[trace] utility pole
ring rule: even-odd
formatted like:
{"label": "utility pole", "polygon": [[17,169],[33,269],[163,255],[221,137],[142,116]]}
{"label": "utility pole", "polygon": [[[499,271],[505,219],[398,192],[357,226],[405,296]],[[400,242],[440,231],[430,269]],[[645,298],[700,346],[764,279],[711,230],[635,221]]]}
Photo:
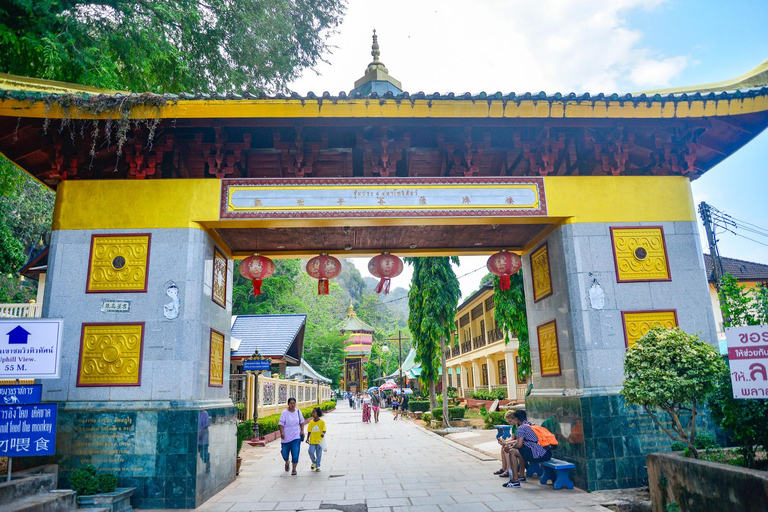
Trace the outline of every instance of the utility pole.
{"label": "utility pole", "polygon": [[389,348],[386,348],[386,342],[391,341],[397,341],[399,348],[399,355],[398,359],[399,365],[399,384],[401,395],[403,392],[403,388],[402,384],[403,380],[402,365],[402,342],[409,338],[402,338],[402,332],[400,329],[398,332],[398,337],[384,340],[385,342],[385,346],[382,350],[386,352]]}
{"label": "utility pole", "polygon": [[715,225],[711,213],[711,207],[705,202],[701,202],[699,206],[699,212],[703,222],[705,229],[711,257],[713,261],[713,270],[716,289],[719,295],[722,280],[724,272],[715,234]]}

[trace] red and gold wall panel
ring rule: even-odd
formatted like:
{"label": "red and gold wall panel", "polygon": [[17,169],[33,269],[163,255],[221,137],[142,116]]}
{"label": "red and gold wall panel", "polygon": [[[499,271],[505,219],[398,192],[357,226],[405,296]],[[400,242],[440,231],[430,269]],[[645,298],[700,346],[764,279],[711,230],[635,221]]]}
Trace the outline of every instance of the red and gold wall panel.
{"label": "red and gold wall panel", "polygon": [[212,281],[212,301],[223,308],[226,308],[227,284],[227,259],[223,253],[218,248],[214,248],[213,270]]}
{"label": "red and gold wall panel", "polygon": [[151,234],[128,234],[126,235],[92,235],[87,281],[86,293],[129,293],[146,292]]}
{"label": "red and gold wall panel", "polygon": [[82,324],[81,342],[77,383],[77,387],[90,386],[140,386],[142,361],[144,323],[111,324],[107,323]]}
{"label": "red and gold wall panel", "polygon": [[561,375],[561,371],[556,321],[553,320],[537,327],[537,333],[542,377],[551,376],[557,376]]}
{"label": "red and gold wall panel", "polygon": [[210,345],[209,368],[209,387],[223,387],[224,381],[224,358],[225,338],[223,334],[211,328],[210,333]]}
{"label": "red and gold wall panel", "polygon": [[611,228],[612,241],[616,274],[618,283],[630,282],[667,281],[671,280],[663,228],[659,227],[649,227]]}
{"label": "red and gold wall panel", "polygon": [[678,325],[676,310],[657,310],[653,311],[626,311],[622,312],[622,322],[624,330],[625,340],[625,344],[628,349],[632,347],[637,341],[651,329],[660,327],[669,328],[677,327]]}
{"label": "red and gold wall panel", "polygon": [[546,243],[531,253],[531,260],[532,278],[534,298],[535,303],[553,294],[547,244]]}

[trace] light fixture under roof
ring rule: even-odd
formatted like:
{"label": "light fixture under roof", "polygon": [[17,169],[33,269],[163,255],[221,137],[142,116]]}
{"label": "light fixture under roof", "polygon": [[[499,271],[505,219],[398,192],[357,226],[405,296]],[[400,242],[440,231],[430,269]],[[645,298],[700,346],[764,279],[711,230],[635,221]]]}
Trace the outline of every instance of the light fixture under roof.
{"label": "light fixture under roof", "polygon": [[347,244],[344,246],[344,250],[347,251],[351,250],[353,248],[351,244]]}
{"label": "light fixture under roof", "polygon": [[285,246],[284,245],[281,245],[277,246],[277,249],[285,249]]}
{"label": "light fixture under roof", "polygon": [[415,249],[417,248],[417,244],[411,244],[410,247],[410,249]]}

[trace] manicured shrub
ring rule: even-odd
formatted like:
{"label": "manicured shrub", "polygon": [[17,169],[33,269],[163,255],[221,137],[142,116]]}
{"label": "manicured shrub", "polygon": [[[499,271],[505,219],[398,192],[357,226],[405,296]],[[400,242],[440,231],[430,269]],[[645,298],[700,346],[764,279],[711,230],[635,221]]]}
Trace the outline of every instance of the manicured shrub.
{"label": "manicured shrub", "polygon": [[238,455],[242,448],[243,442],[248,439],[252,439],[254,435],[253,429],[254,423],[252,419],[250,419],[238,424],[236,432],[237,440],[237,451]]}
{"label": "manicured shrub", "polygon": [[[465,415],[466,409],[465,407],[449,407],[448,410],[449,415],[449,419],[463,419]],[[431,411],[432,417],[437,421],[442,421],[443,415],[442,417],[443,412],[441,408],[436,408]]]}
{"label": "manicured shrub", "polygon": [[107,473],[97,474],[96,468],[91,465],[86,465],[81,468],[74,471],[70,478],[70,484],[72,488],[77,494],[81,496],[113,492],[117,486],[117,477],[111,473]]}
{"label": "manicured shrub", "polygon": [[422,419],[425,423],[427,427],[430,427],[431,425],[432,416],[431,413],[427,412],[426,412],[422,415]]}
{"label": "manicured shrub", "polygon": [[484,429],[493,429],[495,425],[503,425],[507,424],[507,423],[504,417],[505,413],[504,411],[499,411],[490,413],[486,411],[480,410],[484,420]]}
{"label": "manicured shrub", "polygon": [[259,432],[260,436],[265,436],[271,433],[279,430],[278,422],[281,415],[275,414],[259,418],[258,422],[259,428]]}
{"label": "manicured shrub", "polygon": [[501,389],[487,390],[477,390],[472,393],[472,398],[478,400],[488,400],[492,401],[497,399],[500,400],[506,400],[508,397],[508,392],[506,388]]}
{"label": "manicured shrub", "polygon": [[413,412],[425,412],[430,410],[430,404],[428,400],[423,401],[415,400],[409,400],[409,410]]}

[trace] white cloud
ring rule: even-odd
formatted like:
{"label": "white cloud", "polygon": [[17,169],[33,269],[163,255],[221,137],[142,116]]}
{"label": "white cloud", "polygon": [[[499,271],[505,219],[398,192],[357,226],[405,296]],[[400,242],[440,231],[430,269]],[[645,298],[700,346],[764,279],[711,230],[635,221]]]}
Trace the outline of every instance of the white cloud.
{"label": "white cloud", "polygon": [[408,92],[446,92],[539,92],[625,92],[668,85],[689,63],[689,57],[657,55],[642,45],[642,33],[630,27],[626,19],[634,9],[652,10],[663,4],[663,0],[557,0],[519,1],[477,0],[471,3],[459,0],[417,1],[392,0],[383,7],[366,0],[351,0],[345,22],[330,42],[338,47],[328,59],[329,63],[318,66],[319,77],[310,70],[292,85],[298,92],[349,91],[370,60],[370,35],[373,28],[378,31],[383,61]]}

